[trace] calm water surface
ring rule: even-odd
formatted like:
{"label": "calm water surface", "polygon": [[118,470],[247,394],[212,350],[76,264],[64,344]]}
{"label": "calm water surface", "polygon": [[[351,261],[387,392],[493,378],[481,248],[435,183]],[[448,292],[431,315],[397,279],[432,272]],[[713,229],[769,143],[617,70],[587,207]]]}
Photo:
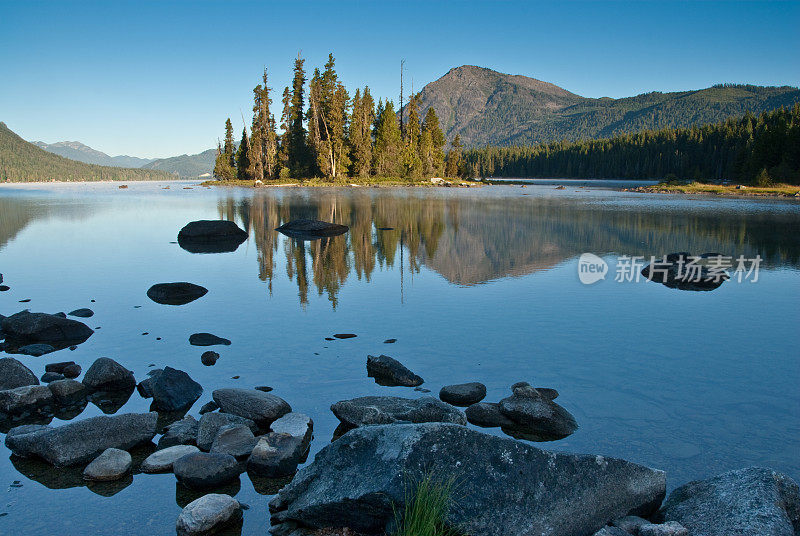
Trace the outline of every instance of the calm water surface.
{"label": "calm water surface", "polygon": [[[800,478],[800,358],[797,345],[800,314],[800,204],[793,200],[732,199],[639,194],[573,185],[558,191],[552,185],[496,186],[474,189],[183,189],[184,184],[131,183],[126,191],[111,184],[0,186],[0,270],[11,290],[0,294],[0,313],[10,315],[22,309],[55,312],[90,306],[96,313],[87,323],[98,331],[75,351],[65,350],[38,358],[15,355],[40,376],[47,362],[75,360],[85,369],[99,356],[113,357],[143,380],[151,364],[185,369],[206,391],[190,412],[193,416],[216,388],[265,385],[316,421],[312,455],[329,442],[337,422],[328,407],[335,401],[365,395],[423,396],[411,389],[380,387],[365,375],[366,354],[390,354],[424,377],[434,396],[447,383],[479,380],[488,386],[487,402],[508,396],[511,383],[523,381],[560,390],[559,402],[574,414],[581,428],[567,439],[538,445],[545,448],[617,456],[668,471],[668,488],[732,468],[763,464]],[[0,534],[172,534],[180,508],[196,497],[176,486],[173,474],[139,475],[115,485],[85,485],[78,471],[57,470],[41,463],[13,459],[0,445]],[[763,257],[757,283],[728,281],[712,292],[680,291],[647,281],[617,283],[613,279],[617,255],[660,255],[675,251]],[[190,220],[234,219],[250,236],[233,254],[191,254],[174,243],[178,230]],[[251,482],[247,475],[227,490],[248,505],[241,534],[264,534],[268,526],[267,501],[281,483]],[[296,243],[272,230],[282,223],[302,216],[349,224],[347,236]],[[158,306],[144,295],[152,283],[188,280],[210,289],[205,297],[182,307]],[[205,330],[233,340],[214,367],[200,365],[202,349],[188,345],[188,335]],[[606,280],[588,287],[578,282],[577,257],[587,251],[607,259],[612,271]],[[119,412],[146,412],[150,404],[135,392]],[[323,338],[339,332],[355,332],[358,338],[328,342]],[[91,403],[76,419],[102,414]]]}

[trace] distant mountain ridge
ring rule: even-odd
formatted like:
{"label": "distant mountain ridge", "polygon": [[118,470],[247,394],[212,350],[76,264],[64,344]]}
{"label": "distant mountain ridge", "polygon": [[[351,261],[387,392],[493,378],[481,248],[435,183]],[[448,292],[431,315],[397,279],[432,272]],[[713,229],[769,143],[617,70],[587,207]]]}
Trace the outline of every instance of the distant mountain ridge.
{"label": "distant mountain ridge", "polygon": [[140,158],[124,155],[111,157],[107,154],[92,148],[76,141],[65,141],[49,144],[39,141],[35,141],[34,144],[47,151],[70,159],[86,163],[113,167],[136,168],[141,167],[155,160],[155,159]]}
{"label": "distant mountain ridge", "polygon": [[26,141],[8,128],[4,123],[0,122],[0,181],[21,182],[48,181],[86,181],[119,180],[131,181],[136,180],[165,180],[176,179],[174,175],[155,170],[103,166],[76,161],[48,152],[32,143]]}
{"label": "distant mountain ridge", "polygon": [[160,170],[177,175],[183,178],[195,178],[209,176],[212,174],[216,157],[216,149],[209,149],[200,153],[191,155],[186,154],[173,157],[154,160],[142,166],[143,168],[148,169]]}
{"label": "distant mountain ridge", "polygon": [[420,93],[420,114],[423,118],[429,106],[435,109],[449,141],[459,134],[464,145],[475,147],[490,145],[527,145],[545,142],[610,137],[618,134],[671,127],[684,127],[713,123],[750,112],[755,114],[783,106],[789,107],[800,100],[800,89],[791,86],[771,87],[744,85],[719,85],[699,90],[665,93],[653,92],[625,98],[586,98],[549,83],[525,76],[504,74],[487,68],[467,65],[452,69],[437,80],[426,85]]}

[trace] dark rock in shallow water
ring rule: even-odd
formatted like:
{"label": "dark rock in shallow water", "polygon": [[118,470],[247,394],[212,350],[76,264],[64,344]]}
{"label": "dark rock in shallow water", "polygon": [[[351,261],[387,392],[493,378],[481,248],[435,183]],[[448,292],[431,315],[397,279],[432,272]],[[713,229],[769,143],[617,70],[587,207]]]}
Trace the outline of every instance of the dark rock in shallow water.
{"label": "dark rock in shallow water", "polygon": [[80,344],[89,338],[94,332],[91,328],[78,321],[46,313],[32,313],[26,310],[3,319],[0,328],[6,337],[6,351],[13,351],[17,348],[28,345],[42,343],[52,345],[56,350],[75,344]]}
{"label": "dark rock in shallow water", "polygon": [[394,517],[394,511],[403,508],[409,479],[418,479],[425,473],[445,480],[455,475],[465,489],[456,488],[454,495],[458,500],[448,515],[447,523],[464,533],[491,536],[570,536],[591,534],[611,520],[632,513],[648,515],[658,507],[665,493],[665,473],[618,459],[589,455],[576,455],[543,451],[527,444],[485,434],[452,424],[427,423],[364,427],[351,431],[319,452],[312,464],[304,468],[270,503],[273,525],[293,522],[312,528],[343,526],[369,533],[383,532]]}
{"label": "dark rock in shallow water", "polygon": [[78,404],[85,401],[89,389],[83,384],[73,379],[63,379],[51,382],[48,387],[53,395],[55,403],[60,406],[70,406]]}
{"label": "dark rock in shallow water", "polygon": [[213,489],[237,479],[240,473],[238,462],[234,457],[226,454],[198,452],[181,457],[173,463],[173,471],[178,481],[189,488],[198,490]]}
{"label": "dark rock in shallow water", "polygon": [[511,427],[516,424],[503,414],[500,410],[499,404],[495,403],[479,402],[466,408],[465,412],[468,422],[477,426],[484,427]]}
{"label": "dark rock in shallow water", "polygon": [[288,476],[295,473],[305,454],[301,439],[289,434],[272,432],[260,438],[252,450],[251,455],[247,462],[247,468],[248,474],[270,478],[278,478]]}
{"label": "dark rock in shallow water", "polygon": [[83,318],[87,318],[91,317],[95,314],[91,309],[87,308],[79,308],[69,313],[68,315]]}
{"label": "dark rock in shallow water", "polygon": [[135,390],[133,387],[129,387],[124,389],[100,390],[91,392],[88,397],[89,401],[99,408],[102,412],[108,415],[113,414],[120,410],[127,402]]}
{"label": "dark rock in shallow water", "polygon": [[211,351],[205,351],[201,356],[201,363],[206,366],[212,366],[216,363],[220,356],[217,352]]}
{"label": "dark rock in shallow water", "polygon": [[65,369],[69,366],[76,363],[73,361],[66,362],[62,362],[50,363],[45,365],[45,372],[55,372],[63,374]]}
{"label": "dark rock in shallow water", "polygon": [[215,410],[219,409],[219,407],[217,403],[212,400],[202,405],[199,411],[199,414],[202,415],[206,413],[215,411]]}
{"label": "dark rock in shallow water", "polygon": [[258,426],[251,420],[240,416],[222,412],[219,413],[212,412],[203,414],[199,422],[197,436],[197,446],[202,450],[209,451],[220,429],[226,425],[237,424],[243,424],[249,427],[253,433],[258,432]]}
{"label": "dark rock in shallow water", "polygon": [[171,471],[173,467],[174,462],[184,456],[191,454],[200,453],[199,449],[193,445],[175,445],[162,449],[158,450],[146,458],[140,466],[140,470],[145,473],[154,473]]}
{"label": "dark rock in shallow water", "polygon": [[37,357],[56,351],[56,348],[49,344],[38,343],[36,344],[31,344],[19,347],[17,351],[21,354]]}
{"label": "dark rock in shallow water", "polygon": [[186,417],[167,426],[165,432],[158,442],[158,448],[162,449],[173,446],[180,445],[196,445],[199,426],[198,420],[188,414]]}
{"label": "dark rock in shallow water", "polygon": [[118,448],[126,451],[137,445],[150,442],[155,435],[158,413],[152,412],[144,414],[126,414],[112,417],[100,416],[70,423],[56,428],[35,425],[18,427],[9,431],[4,443],[15,455],[25,457],[37,456],[56,466],[69,466],[87,463],[108,448]]}
{"label": "dark rock in shallow water", "polygon": [[578,426],[574,418],[566,409],[540,394],[535,388],[528,386],[515,388],[513,395],[500,401],[499,406],[501,412],[516,424],[503,431],[514,437],[538,441],[546,441],[560,439],[574,433]]}
{"label": "dark rock in shallow water", "polygon": [[166,366],[162,372],[153,376],[151,386],[153,400],[152,409],[159,411],[178,411],[188,409],[200,397],[203,391],[202,386],[193,380],[186,372]]}
{"label": "dark rock in shallow water", "polygon": [[338,334],[334,334],[334,338],[339,339],[345,339],[356,338],[357,336],[356,334],[348,333],[340,333]]}
{"label": "dark rock in shallow water", "polygon": [[764,468],[752,467],[728,472],[706,480],[689,482],[673,491],[655,517],[656,521],[675,521],[686,527],[692,536],[764,536],[794,536],[800,528],[800,494],[797,483],[786,475]]}
{"label": "dark rock in shallow water", "polygon": [[272,432],[284,434],[287,434],[298,439],[304,455],[308,451],[313,435],[313,420],[305,414],[295,412],[291,412],[273,422],[270,427]]}
{"label": "dark rock in shallow water", "polygon": [[424,381],[421,377],[415,374],[398,361],[386,355],[375,356],[369,355],[367,359],[367,368],[368,376],[374,378],[379,385],[388,386],[402,386],[413,387],[421,385]]}
{"label": "dark rock in shallow water", "polygon": [[154,302],[165,305],[184,305],[196,300],[205,295],[209,291],[201,286],[186,282],[176,282],[172,283],[162,283],[151,286],[146,295]]}
{"label": "dark rock in shallow water", "polygon": [[331,406],[331,410],[340,421],[347,426],[354,427],[377,424],[390,424],[404,421],[414,423],[437,422],[452,423],[466,425],[465,415],[456,408],[431,397],[425,397],[417,399],[411,399],[396,397],[368,396],[337,402]]}
{"label": "dark rock in shallow water", "polygon": [[195,333],[190,336],[189,341],[190,344],[196,346],[230,345],[231,341],[227,339],[219,337],[209,333]]}
{"label": "dark rock in shallow water", "polygon": [[696,257],[684,252],[670,254],[644,267],[640,274],[651,281],[659,283],[670,288],[692,291],[710,291],[719,288],[729,277],[721,263],[722,256],[718,254],[704,254]]}
{"label": "dark rock in shallow water", "polygon": [[221,427],[218,432],[209,452],[216,453],[228,454],[238,459],[247,458],[252,452],[257,440],[253,433],[248,426],[241,424],[234,424]]}
{"label": "dark rock in shallow water", "polygon": [[217,532],[223,528],[239,520],[242,516],[240,503],[230,495],[222,494],[207,494],[193,501],[184,507],[176,522],[176,529],[178,536],[203,536]]}
{"label": "dark rock in shallow water", "polygon": [[222,253],[235,251],[247,238],[247,232],[238,227],[235,222],[220,220],[201,220],[192,222],[182,228],[178,234],[178,243],[181,248],[191,253]]}
{"label": "dark rock in shallow water", "polygon": [[92,389],[107,391],[133,389],[136,383],[133,373],[112,359],[104,357],[96,359],[84,375],[83,384]]}
{"label": "dark rock in shallow water", "polygon": [[273,388],[269,386],[265,386],[261,385],[263,386],[255,386],[254,389],[260,391],[265,392],[269,392],[273,391]]}
{"label": "dark rock in shallow water", "polygon": [[39,381],[35,374],[21,362],[13,358],[0,358],[0,390],[5,390],[28,385],[38,385]]}
{"label": "dark rock in shallow water", "polygon": [[85,480],[96,481],[110,481],[122,478],[130,469],[132,462],[132,456],[126,451],[114,448],[109,448],[92,461],[84,470],[83,477]]}
{"label": "dark rock in shallow water", "polygon": [[476,382],[467,383],[444,386],[440,391],[439,396],[441,400],[447,403],[458,406],[468,406],[480,402],[486,395],[486,387],[482,383]]}
{"label": "dark rock in shallow water", "polygon": [[396,342],[397,340],[398,339],[390,338],[392,339],[387,339],[383,341],[385,345],[386,344],[392,344]]}
{"label": "dark rock in shallow water", "polygon": [[325,222],[324,221],[305,219],[298,219],[286,223],[275,229],[288,237],[304,240],[311,240],[340,235],[345,233],[349,230],[348,226]]}
{"label": "dark rock in shallow water", "polygon": [[49,410],[53,404],[53,396],[50,390],[47,386],[37,385],[28,385],[7,390],[0,391],[0,419],[34,413],[45,410]]}
{"label": "dark rock in shallow water", "polygon": [[66,379],[66,378],[63,374],[55,372],[46,372],[41,378],[42,383],[49,383],[54,381]]}
{"label": "dark rock in shallow water", "polygon": [[222,412],[238,415],[251,420],[260,426],[266,428],[275,420],[291,411],[290,405],[283,399],[273,394],[255,390],[234,388],[216,389],[212,394],[213,399],[219,406]]}
{"label": "dark rock in shallow water", "polygon": [[81,371],[80,365],[76,364],[72,364],[65,367],[61,373],[66,377],[72,379],[76,378],[80,375]]}

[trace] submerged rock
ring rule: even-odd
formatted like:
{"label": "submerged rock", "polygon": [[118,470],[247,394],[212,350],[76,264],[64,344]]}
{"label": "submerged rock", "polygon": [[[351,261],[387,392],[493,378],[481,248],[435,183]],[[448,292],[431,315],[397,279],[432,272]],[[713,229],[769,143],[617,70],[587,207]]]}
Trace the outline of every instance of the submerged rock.
{"label": "submerged rock", "polygon": [[426,473],[445,480],[457,475],[454,506],[448,513],[447,523],[464,533],[491,536],[570,536],[591,534],[605,525],[607,521],[632,513],[648,515],[657,508],[665,494],[665,473],[618,459],[589,455],[577,455],[544,451],[527,444],[485,434],[452,424],[427,423],[366,427],[351,431],[319,452],[312,464],[304,468],[270,503],[273,525],[296,523],[311,528],[342,526],[369,533],[383,532],[394,517],[394,512],[403,509],[409,480],[418,479]]}
{"label": "submerged rock", "polygon": [[46,354],[56,351],[55,347],[49,344],[39,343],[35,344],[29,344],[18,348],[18,353],[35,357],[39,357]]}
{"label": "submerged rock", "polygon": [[212,366],[216,363],[220,356],[217,352],[211,351],[205,351],[201,356],[201,363],[206,366]]}
{"label": "submerged rock", "polygon": [[28,385],[39,385],[39,380],[33,372],[20,361],[13,358],[8,357],[6,358],[0,358],[0,390],[5,390]]}
{"label": "submerged rock", "polygon": [[203,536],[211,534],[240,519],[242,516],[240,503],[231,496],[223,494],[207,494],[191,502],[184,507],[176,522],[176,529],[178,536]]}
{"label": "submerged rock", "polygon": [[189,341],[190,344],[196,346],[230,345],[231,341],[227,339],[219,337],[209,333],[195,333],[190,336]]}
{"label": "submerged rock", "polygon": [[94,332],[91,328],[78,321],[47,313],[32,313],[26,310],[3,319],[0,325],[0,330],[6,335],[6,351],[28,345],[41,343],[48,344],[57,349],[61,349],[74,344],[80,344],[89,338]]}
{"label": "submerged rock", "polygon": [[79,308],[69,313],[68,315],[83,318],[87,318],[91,317],[95,314],[91,309],[87,308]]}
{"label": "submerged rock", "polygon": [[349,230],[349,226],[308,219],[297,219],[286,223],[275,229],[283,234],[292,238],[303,240],[311,240],[340,235],[345,233]]}
{"label": "submerged rock", "polygon": [[72,361],[60,362],[47,364],[45,367],[45,372],[54,372],[62,374],[67,378],[73,379],[80,375],[81,371],[81,366]]}
{"label": "submerged rock", "polygon": [[189,414],[182,419],[171,424],[166,427],[165,432],[158,442],[158,448],[162,449],[173,446],[180,445],[196,445],[199,426],[198,421]]}
{"label": "submerged rock", "polygon": [[751,467],[728,472],[709,479],[691,482],[674,490],[655,517],[656,521],[675,521],[687,528],[690,534],[700,536],[764,536],[794,536],[800,525],[800,494],[797,483],[786,475],[764,468]]}
{"label": "submerged rock", "polygon": [[132,457],[127,451],[114,448],[108,448],[88,465],[83,472],[83,479],[93,481],[109,481],[116,480],[123,477],[130,469],[132,462]]}
{"label": "submerged rock", "polygon": [[692,291],[710,291],[720,287],[729,277],[721,263],[722,255],[715,253],[707,253],[697,256],[693,256],[687,252],[671,253],[644,267],[641,272],[644,277],[651,281],[660,283],[670,288]]}
{"label": "submerged rock", "polygon": [[400,386],[415,387],[420,385],[425,382],[421,377],[415,374],[398,361],[388,356],[384,355],[376,356],[368,355],[367,362],[367,368],[368,376],[374,378],[379,385],[388,386]]}
{"label": "submerged rock", "polygon": [[198,220],[185,225],[178,233],[177,242],[181,248],[191,253],[215,253],[234,252],[247,238],[247,232],[238,227],[235,222],[222,220]]}
{"label": "submerged rock", "polygon": [[212,396],[214,400],[219,406],[221,411],[253,420],[259,427],[268,428],[272,422],[291,411],[291,406],[284,400],[278,396],[253,389],[227,388],[213,391]]}
{"label": "submerged rock", "polygon": [[201,385],[193,380],[186,372],[166,366],[163,370],[149,378],[149,390],[153,399],[152,409],[159,411],[179,411],[187,409],[202,395],[203,389]]}
{"label": "submerged rock", "polygon": [[196,446],[190,445],[175,445],[157,451],[148,456],[142,463],[140,467],[141,471],[145,473],[150,473],[167,472],[172,470],[174,462],[184,456],[191,454],[199,453],[200,451]]}
{"label": "submerged rock", "polygon": [[150,442],[155,435],[158,413],[153,412],[142,414],[127,414],[110,417],[100,416],[74,422],[55,428],[48,426],[20,426],[9,431],[4,443],[15,455],[23,457],[37,456],[56,466],[68,466],[87,463],[108,448],[117,448],[125,450],[144,443]]}
{"label": "submerged rock", "polygon": [[50,383],[54,381],[66,379],[66,378],[63,374],[55,372],[46,372],[41,378],[42,383]]}
{"label": "submerged rock", "polygon": [[450,385],[442,387],[439,394],[439,398],[443,401],[450,404],[458,406],[468,406],[480,402],[486,395],[486,386],[478,382],[471,382],[460,384]]}
{"label": "submerged rock", "polygon": [[198,425],[197,440],[197,445],[201,450],[208,451],[211,447],[215,438],[222,427],[233,424],[243,424],[249,427],[252,432],[258,432],[258,427],[254,421],[240,416],[222,412],[210,412],[202,415]]}
{"label": "submerged rock", "polygon": [[180,483],[191,489],[200,490],[213,489],[237,479],[240,473],[238,461],[233,457],[227,454],[198,452],[186,455],[176,460],[173,464],[173,472]]}
{"label": "submerged rock", "polygon": [[184,305],[196,300],[205,295],[209,291],[205,288],[198,285],[186,282],[175,282],[173,283],[164,283],[156,284],[150,287],[147,292],[147,296],[154,302],[165,305]]}
{"label": "submerged rock", "polygon": [[389,424],[403,421],[415,423],[436,422],[452,423],[466,425],[465,415],[456,408],[431,397],[412,399],[397,397],[368,396],[337,402],[331,406],[331,410],[338,419],[345,425],[351,427],[378,424]]}
{"label": "submerged rock", "polygon": [[105,357],[100,357],[90,367],[85,374],[83,380],[84,385],[91,389],[108,391],[134,389],[136,382],[133,373],[112,359]]}

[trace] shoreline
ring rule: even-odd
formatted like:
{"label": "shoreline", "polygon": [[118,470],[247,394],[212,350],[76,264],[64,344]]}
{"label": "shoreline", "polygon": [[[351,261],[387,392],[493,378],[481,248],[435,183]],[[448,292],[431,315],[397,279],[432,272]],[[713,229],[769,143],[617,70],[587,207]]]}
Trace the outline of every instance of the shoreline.
{"label": "shoreline", "polygon": [[714,196],[737,198],[742,197],[765,197],[788,198],[800,198],[800,186],[782,184],[769,187],[763,187],[743,185],[722,185],[706,184],[693,182],[685,185],[679,185],[659,184],[651,186],[641,186],[633,188],[624,188],[620,191],[644,193],[676,194]]}

